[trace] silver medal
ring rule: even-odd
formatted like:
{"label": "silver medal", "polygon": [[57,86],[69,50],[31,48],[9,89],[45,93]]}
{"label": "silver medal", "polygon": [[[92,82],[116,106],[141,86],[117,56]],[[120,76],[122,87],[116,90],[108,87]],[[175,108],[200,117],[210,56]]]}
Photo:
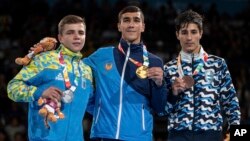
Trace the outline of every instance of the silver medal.
{"label": "silver medal", "polygon": [[74,92],[76,88],[77,87],[73,86],[71,88],[63,92],[62,100],[64,103],[68,103],[72,102],[74,96]]}

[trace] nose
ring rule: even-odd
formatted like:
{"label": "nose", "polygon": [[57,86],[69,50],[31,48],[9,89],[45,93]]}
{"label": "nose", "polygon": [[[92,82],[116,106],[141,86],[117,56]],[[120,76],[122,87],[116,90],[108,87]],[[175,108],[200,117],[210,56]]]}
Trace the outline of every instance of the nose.
{"label": "nose", "polygon": [[131,21],[130,23],[129,21],[129,27],[134,27],[135,23],[136,22]]}
{"label": "nose", "polygon": [[189,32],[187,35],[187,39],[190,40],[192,39],[192,36]]}
{"label": "nose", "polygon": [[74,39],[79,39],[80,38],[80,34],[79,33],[75,33],[74,35]]}

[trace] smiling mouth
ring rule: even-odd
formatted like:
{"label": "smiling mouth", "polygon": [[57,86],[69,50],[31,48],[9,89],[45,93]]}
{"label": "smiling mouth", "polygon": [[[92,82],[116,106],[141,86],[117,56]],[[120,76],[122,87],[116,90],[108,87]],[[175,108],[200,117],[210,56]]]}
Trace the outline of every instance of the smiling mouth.
{"label": "smiling mouth", "polygon": [[129,30],[126,32],[132,32],[132,33],[137,31],[133,31]]}

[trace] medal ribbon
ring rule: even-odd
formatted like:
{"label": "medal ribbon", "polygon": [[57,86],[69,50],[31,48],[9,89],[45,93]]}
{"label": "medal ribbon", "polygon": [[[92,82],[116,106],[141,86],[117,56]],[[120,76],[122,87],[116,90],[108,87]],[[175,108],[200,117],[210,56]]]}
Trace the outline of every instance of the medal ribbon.
{"label": "medal ribbon", "polygon": [[[208,55],[205,51],[203,54],[203,58],[202,58],[204,63],[202,63],[200,62],[196,68],[195,69],[193,73],[191,74],[194,75],[198,74],[200,70],[204,67],[204,64],[206,61],[207,63]],[[178,72],[181,78],[182,77],[184,76],[183,70],[181,66],[181,56],[179,53],[177,61],[177,66]]]}
{"label": "medal ribbon", "polygon": [[59,55],[59,60],[60,64],[64,67],[63,72],[64,80],[66,88],[68,89],[72,86],[71,85],[69,78],[67,69],[66,64],[64,60],[62,52],[60,52]]}
{"label": "medal ribbon", "polygon": [[[134,64],[138,67],[143,66],[141,65],[148,67],[149,65],[148,53],[145,45],[143,45],[143,64],[139,62],[138,61],[131,58],[132,57],[127,58]],[[118,46],[119,51],[121,51],[125,56],[125,53],[122,47],[121,46],[120,42]]]}

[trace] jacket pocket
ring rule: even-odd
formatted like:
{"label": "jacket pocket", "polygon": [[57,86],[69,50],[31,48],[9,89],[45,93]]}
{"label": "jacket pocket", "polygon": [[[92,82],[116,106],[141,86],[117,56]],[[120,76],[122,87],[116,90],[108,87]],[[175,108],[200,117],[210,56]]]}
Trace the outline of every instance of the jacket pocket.
{"label": "jacket pocket", "polygon": [[98,121],[101,108],[101,99],[99,99],[97,111],[95,121],[95,125]]}

